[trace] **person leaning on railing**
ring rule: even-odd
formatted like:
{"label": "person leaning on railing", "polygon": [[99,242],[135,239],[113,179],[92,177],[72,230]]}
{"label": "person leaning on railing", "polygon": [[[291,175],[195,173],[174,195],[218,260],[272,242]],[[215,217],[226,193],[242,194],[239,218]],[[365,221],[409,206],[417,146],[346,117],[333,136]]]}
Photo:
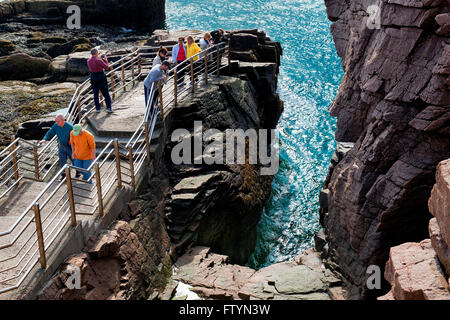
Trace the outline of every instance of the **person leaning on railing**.
{"label": "person leaning on railing", "polygon": [[186,61],[186,51],[187,51],[186,47],[184,43],[184,37],[180,37],[178,38],[178,42],[172,49],[172,60],[177,66],[177,72],[178,82],[179,86],[184,86],[184,79],[186,71],[186,64],[181,66],[180,64]]}
{"label": "person leaning on railing", "polygon": [[202,49],[200,48],[198,44],[196,44],[193,37],[192,36],[188,36],[187,38],[187,42],[186,46],[187,50],[187,59],[194,57],[192,60],[193,60],[195,65],[194,68],[194,80],[196,80],[198,75],[197,73],[200,68],[201,68],[201,64],[195,64],[196,61],[198,61],[199,57],[194,55],[196,55],[201,52]]}
{"label": "person leaning on railing", "polygon": [[152,109],[151,108],[150,114],[152,114],[153,108],[153,104],[156,100],[159,94],[158,88],[156,85],[158,81],[167,81],[167,73],[170,67],[170,63],[168,61],[164,61],[162,64],[158,64],[153,67],[144,81],[144,85],[145,105],[148,106],[152,85],[155,84],[153,99],[153,101],[151,101],[151,105]]}
{"label": "person leaning on railing", "polygon": [[[64,114],[58,114],[55,119],[55,122],[50,129],[39,143],[41,145],[52,139],[56,134],[59,144],[59,151],[58,149],[59,164],[62,169],[67,163],[68,158],[73,165],[72,151],[69,143],[70,139],[70,134],[73,129],[73,125],[65,120]],[[61,175],[61,180],[65,178],[65,172],[63,171]],[[76,176],[77,178],[82,175],[77,171]]]}
{"label": "person leaning on railing", "polygon": [[212,32],[211,33],[212,39],[212,43],[215,45],[219,45],[217,44],[223,43],[228,41],[228,39],[225,34],[225,32],[223,29],[219,28],[219,29]]}
{"label": "person leaning on railing", "polygon": [[152,66],[153,67],[158,64],[162,64],[166,59],[168,52],[167,48],[160,46],[160,48],[159,48],[156,56],[153,61]]}
{"label": "person leaning on railing", "polygon": [[97,113],[99,113],[101,110],[99,98],[99,91],[101,92],[104,98],[106,105],[106,113],[112,113],[111,98],[109,92],[108,84],[106,76],[104,70],[109,70],[109,66],[108,61],[105,55],[102,55],[100,59],[98,56],[98,50],[94,48],[90,51],[92,56],[87,62],[90,73],[90,80],[94,96],[94,101]]}
{"label": "person leaning on railing", "polygon": [[[74,165],[79,168],[88,169],[93,162],[96,158],[96,148],[94,136],[86,130],[82,129],[81,124],[75,124],[70,134],[70,143],[72,151],[72,157],[74,160]],[[87,172],[82,172],[83,180],[88,181],[91,175],[91,171]],[[92,184],[92,181],[88,182]]]}

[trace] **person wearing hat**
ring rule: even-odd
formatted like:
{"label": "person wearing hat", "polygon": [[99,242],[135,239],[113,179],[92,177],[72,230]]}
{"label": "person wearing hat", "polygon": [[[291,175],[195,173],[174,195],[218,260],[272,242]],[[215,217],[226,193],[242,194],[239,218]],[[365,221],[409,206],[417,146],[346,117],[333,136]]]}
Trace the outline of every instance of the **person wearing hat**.
{"label": "person wearing hat", "polygon": [[[94,136],[86,130],[82,129],[81,124],[75,124],[71,133],[70,134],[70,143],[72,150],[72,157],[74,160],[74,166],[84,169],[88,169],[92,163],[96,158],[96,149]],[[87,181],[91,175],[91,171],[87,172],[82,172],[83,180]]]}
{"label": "person wearing hat", "polygon": [[151,115],[153,108],[153,104],[156,100],[159,94],[157,83],[159,81],[167,81],[167,73],[170,68],[170,64],[168,61],[164,61],[162,64],[158,64],[153,67],[144,81],[144,87],[145,103],[147,107],[150,96],[151,90],[153,84],[155,84],[154,90],[155,92],[152,103],[152,109],[150,113]]}
{"label": "person wearing hat", "polygon": [[[73,129],[73,125],[65,120],[64,114],[59,113],[55,118],[55,122],[50,129],[39,143],[39,145],[43,144],[52,139],[56,134],[59,144],[59,148],[58,152],[60,168],[63,168],[67,163],[68,158],[73,165],[73,162],[71,148],[69,142],[70,138],[70,134]],[[65,170],[61,174],[61,180],[65,178]],[[77,171],[76,176],[77,178],[82,175]]]}

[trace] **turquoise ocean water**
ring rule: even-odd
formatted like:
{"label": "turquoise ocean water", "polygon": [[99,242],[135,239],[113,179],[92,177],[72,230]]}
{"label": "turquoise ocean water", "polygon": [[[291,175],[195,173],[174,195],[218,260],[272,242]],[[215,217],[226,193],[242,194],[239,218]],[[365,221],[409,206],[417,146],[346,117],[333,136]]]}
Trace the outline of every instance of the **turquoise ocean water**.
{"label": "turquoise ocean water", "polygon": [[248,262],[249,266],[257,269],[278,262],[289,260],[313,245],[313,235],[319,229],[318,216],[318,196],[327,172],[330,159],[335,147],[334,134],[337,122],[328,114],[328,108],[335,96],[343,73],[329,29],[330,23],[327,18],[323,0],[245,0],[166,0],[167,12],[166,29],[195,29],[212,31],[220,27],[224,29],[250,29],[257,28],[265,31],[274,40],[281,42],[284,50],[279,80],[279,95],[285,103],[285,111],[278,126],[281,140],[280,161],[280,169],[274,180],[272,194],[264,210],[261,221],[258,226],[258,240],[256,249]]}

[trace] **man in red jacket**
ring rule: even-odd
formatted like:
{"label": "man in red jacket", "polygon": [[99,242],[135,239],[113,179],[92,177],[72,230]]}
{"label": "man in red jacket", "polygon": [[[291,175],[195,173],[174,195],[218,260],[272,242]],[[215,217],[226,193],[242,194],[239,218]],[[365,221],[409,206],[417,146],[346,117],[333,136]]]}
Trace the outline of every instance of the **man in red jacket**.
{"label": "man in red jacket", "polygon": [[99,113],[101,109],[99,99],[99,91],[101,91],[106,103],[106,113],[112,113],[111,100],[106,75],[104,70],[109,70],[109,66],[108,61],[105,55],[102,55],[100,59],[98,56],[98,50],[94,48],[91,52],[92,57],[87,61],[88,67],[91,73],[90,76],[91,85],[93,90],[94,96],[94,101],[97,113]]}

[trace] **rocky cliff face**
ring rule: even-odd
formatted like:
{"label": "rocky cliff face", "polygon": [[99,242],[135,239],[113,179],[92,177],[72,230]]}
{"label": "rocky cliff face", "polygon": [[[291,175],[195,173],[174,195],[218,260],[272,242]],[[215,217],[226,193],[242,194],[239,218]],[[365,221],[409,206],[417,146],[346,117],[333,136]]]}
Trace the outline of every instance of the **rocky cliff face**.
{"label": "rocky cliff face", "polygon": [[[434,181],[437,164],[450,156],[450,29],[450,2],[446,0],[414,1],[343,1],[325,0],[329,19],[334,22],[331,30],[345,73],[337,96],[329,112],[338,119],[337,141],[355,144],[336,165],[331,167],[323,192],[327,203],[323,205],[321,219],[328,241],[328,253],[335,265],[349,281],[353,289],[352,294],[353,298],[374,296],[380,293],[370,292],[365,285],[367,266],[372,265],[384,266],[388,258],[389,248],[408,241],[419,241],[428,237],[428,222],[430,218],[427,204]],[[375,24],[367,21],[370,15],[366,12],[375,12]]]}
{"label": "rocky cliff face", "polygon": [[[217,161],[208,157],[222,149],[225,158],[227,151],[234,142],[227,138],[226,129],[238,129],[245,133],[248,129],[274,129],[282,112],[283,106],[276,91],[281,48],[280,44],[272,41],[266,37],[264,33],[256,30],[234,31],[231,40],[231,66],[229,70],[224,70],[229,76],[214,80],[206,87],[197,91],[191,99],[187,99],[174,109],[170,143],[165,153],[165,163],[170,173],[171,194],[166,203],[166,219],[170,236],[174,244],[173,256],[182,254],[187,246],[193,243],[210,247],[215,252],[229,256],[233,263],[245,264],[256,246],[256,227],[260,219],[263,207],[270,195],[273,175],[261,175],[261,164],[251,164],[247,153],[245,164],[230,163],[224,159]],[[175,129],[185,129],[189,131],[189,140],[192,146],[198,138],[210,129],[218,130],[220,145],[214,144],[215,152],[199,155],[192,150],[192,164],[175,165],[171,156],[178,141],[172,139]],[[204,138],[200,145],[211,152],[211,142]],[[266,153],[270,151],[273,137],[269,131]],[[200,121],[203,127],[199,131],[194,128],[194,121]],[[200,163],[193,163],[196,156]]]}

